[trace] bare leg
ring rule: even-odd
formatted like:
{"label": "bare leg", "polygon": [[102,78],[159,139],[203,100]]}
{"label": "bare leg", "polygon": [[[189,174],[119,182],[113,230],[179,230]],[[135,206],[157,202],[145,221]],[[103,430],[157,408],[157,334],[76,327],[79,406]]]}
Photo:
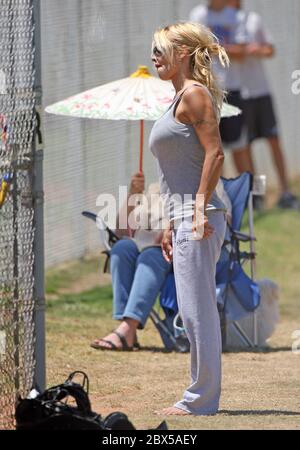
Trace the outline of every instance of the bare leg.
{"label": "bare leg", "polygon": [[251,148],[252,147],[248,146],[243,149],[233,151],[233,158],[235,166],[239,174],[246,172],[250,172],[250,173],[254,174],[255,170],[254,165],[252,158],[251,152]]}

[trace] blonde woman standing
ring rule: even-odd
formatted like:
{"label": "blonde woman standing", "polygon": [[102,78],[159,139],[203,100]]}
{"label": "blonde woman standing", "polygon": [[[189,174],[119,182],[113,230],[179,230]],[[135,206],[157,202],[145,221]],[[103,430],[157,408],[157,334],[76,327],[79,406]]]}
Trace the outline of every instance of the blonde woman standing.
{"label": "blonde woman standing", "polygon": [[[160,179],[160,191],[165,200],[170,223],[163,236],[162,248],[165,259],[170,263],[173,261],[179,311],[190,342],[191,350],[191,384],[184,393],[183,398],[174,405],[158,412],[167,415],[210,415],[218,412],[221,389],[221,342],[220,325],[216,297],[215,271],[224,238],[226,225],[226,207],[217,194],[215,189],[221,174],[224,157],[219,131],[219,119],[224,93],[218,86],[211,68],[213,59],[216,55],[224,66],[228,66],[228,58],[224,48],[220,46],[216,37],[206,27],[190,22],[171,25],[160,29],[155,32],[152,45],[152,58],[159,76],[163,80],[171,80],[176,91],[176,96],[166,113],[154,124],[149,141],[150,148],[157,160]],[[182,200],[182,205],[178,200],[178,195]]]}

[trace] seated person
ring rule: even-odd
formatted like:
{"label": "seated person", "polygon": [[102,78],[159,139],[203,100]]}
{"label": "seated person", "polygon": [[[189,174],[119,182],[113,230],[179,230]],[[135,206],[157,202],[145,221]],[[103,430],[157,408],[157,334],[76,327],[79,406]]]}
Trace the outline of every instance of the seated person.
{"label": "seated person", "polygon": [[[136,221],[129,224],[135,229],[118,229],[114,231],[121,239],[112,247],[110,261],[110,269],[112,277],[113,297],[113,318],[120,321],[118,328],[103,338],[97,339],[90,344],[94,348],[104,350],[131,350],[138,347],[136,329],[143,329],[160,291],[165,282],[168,275],[172,269],[172,265],[166,262],[162,254],[161,246],[162,232],[164,228],[164,216],[163,209],[156,203],[159,199],[159,183],[154,183],[149,186],[145,203],[135,207],[128,204],[129,196],[144,193],[144,174],[138,173],[132,177],[129,194],[125,205],[128,225],[128,218],[134,209],[135,217],[139,216],[139,223],[143,223],[144,218],[149,225],[149,229],[141,228],[136,229],[138,225]],[[219,196],[226,205],[228,224],[231,220],[231,203],[224,189],[223,183],[220,179],[216,189]],[[121,209],[118,219],[122,213]]]}
{"label": "seated person", "polygon": [[[146,202],[134,207],[128,204],[129,195],[140,194],[144,192],[145,179],[143,173],[137,173],[132,177],[129,194],[125,205],[127,220],[127,229],[118,229],[114,230],[118,237],[122,238],[112,247],[110,261],[110,269],[112,277],[113,299],[113,318],[121,322],[116,330],[101,339],[97,339],[90,344],[94,348],[104,350],[131,350],[138,347],[136,331],[143,328],[159,293],[169,273],[172,269],[172,265],[167,262],[162,255],[161,244],[163,225],[163,210],[154,207],[152,194],[160,194],[158,183],[150,185],[146,197]],[[132,224],[133,211],[140,219],[139,223],[143,222],[143,218],[150,222],[148,229],[137,229],[136,223]],[[151,218],[149,210],[150,199],[151,201]],[[119,221],[121,210],[118,219],[118,227],[120,228]],[[128,224],[129,214],[131,230]],[[158,200],[158,195],[154,197]]]}

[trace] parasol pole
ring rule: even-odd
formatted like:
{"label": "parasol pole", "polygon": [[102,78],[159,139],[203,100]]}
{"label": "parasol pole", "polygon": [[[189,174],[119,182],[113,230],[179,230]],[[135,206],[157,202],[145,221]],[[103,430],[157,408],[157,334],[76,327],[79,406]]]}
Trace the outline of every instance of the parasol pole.
{"label": "parasol pole", "polygon": [[[140,120],[140,152],[139,169],[142,174],[143,171],[143,157],[144,137],[144,120]],[[137,71],[130,75],[130,78],[139,78],[146,79],[151,78],[151,75],[147,66],[141,65],[139,65]]]}
{"label": "parasol pole", "polygon": [[142,174],[143,171],[143,156],[144,138],[144,120],[141,120],[140,123],[140,156],[139,165],[139,169]]}

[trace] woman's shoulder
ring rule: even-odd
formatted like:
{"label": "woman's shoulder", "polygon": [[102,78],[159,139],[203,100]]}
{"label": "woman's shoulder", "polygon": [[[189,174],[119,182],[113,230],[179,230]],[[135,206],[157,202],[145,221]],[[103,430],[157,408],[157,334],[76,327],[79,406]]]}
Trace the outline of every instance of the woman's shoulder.
{"label": "woman's shoulder", "polygon": [[211,93],[208,88],[204,85],[199,83],[192,84],[185,89],[182,94],[182,98],[184,103],[188,106],[194,104],[205,103],[208,101],[213,101],[213,98]]}
{"label": "woman's shoulder", "polygon": [[212,95],[208,88],[204,84],[198,83],[189,86],[188,91],[184,92],[183,99],[183,111],[196,111],[200,109],[198,108],[205,107],[212,108],[216,115],[218,115],[218,108],[217,108]]}
{"label": "woman's shoulder", "polygon": [[211,99],[212,97],[212,96],[208,88],[204,85],[198,82],[194,82],[196,83],[191,84],[184,89],[181,95],[188,99],[190,98],[194,98],[196,93],[200,99],[201,94],[205,96],[206,95],[208,95]]}

